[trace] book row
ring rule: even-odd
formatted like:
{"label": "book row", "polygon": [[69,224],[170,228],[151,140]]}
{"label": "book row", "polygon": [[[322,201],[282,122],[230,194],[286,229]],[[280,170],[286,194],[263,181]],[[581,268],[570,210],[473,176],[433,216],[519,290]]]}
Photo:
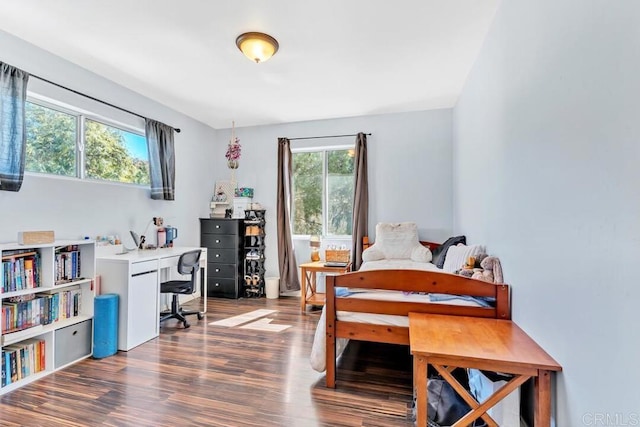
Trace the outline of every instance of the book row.
{"label": "book row", "polygon": [[40,287],[40,272],[41,268],[40,257],[37,252],[28,252],[11,255],[7,255],[3,252],[2,263],[2,268],[3,274],[0,289],[0,293],[9,292]]}
{"label": "book row", "polygon": [[17,344],[5,346],[2,351],[1,370],[2,379],[0,384],[4,387],[12,383],[17,382],[29,376],[42,371],[46,370],[45,361],[46,357],[45,344],[45,340],[29,339]]}
{"label": "book row", "polygon": [[2,305],[2,334],[15,332],[41,325],[47,325],[57,321],[78,316],[81,311],[81,304],[82,290],[79,288],[69,289],[53,293],[47,293],[37,294],[32,300],[17,302],[11,302],[5,301]]}
{"label": "book row", "polygon": [[80,253],[77,249],[77,246],[70,246],[55,252],[55,282],[56,284],[69,282],[81,278],[80,270],[81,272],[80,260],[81,258]]}

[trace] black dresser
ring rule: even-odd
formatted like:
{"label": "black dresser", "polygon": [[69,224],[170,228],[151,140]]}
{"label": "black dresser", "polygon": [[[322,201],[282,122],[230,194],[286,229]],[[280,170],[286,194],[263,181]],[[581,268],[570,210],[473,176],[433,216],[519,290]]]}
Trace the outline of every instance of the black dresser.
{"label": "black dresser", "polygon": [[243,296],[244,264],[244,219],[209,218],[200,218],[201,246],[207,248],[207,254],[208,262],[207,266],[208,296],[213,297],[238,298]]}

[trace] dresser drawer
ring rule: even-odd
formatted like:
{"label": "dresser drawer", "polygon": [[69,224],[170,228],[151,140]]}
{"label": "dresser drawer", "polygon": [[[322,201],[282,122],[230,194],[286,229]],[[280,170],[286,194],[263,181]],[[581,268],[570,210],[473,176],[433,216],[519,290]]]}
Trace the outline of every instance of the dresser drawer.
{"label": "dresser drawer", "polygon": [[240,221],[231,219],[212,219],[214,220],[201,219],[201,234],[240,234]]}
{"label": "dresser drawer", "polygon": [[209,249],[208,252],[208,266],[212,263],[234,264],[239,262],[239,255],[237,249]]}
{"label": "dresser drawer", "polygon": [[236,235],[212,234],[207,234],[203,233],[201,236],[201,246],[206,247],[211,249],[222,248],[238,248],[240,236]]}
{"label": "dresser drawer", "polygon": [[239,298],[240,294],[240,289],[237,280],[234,278],[224,278],[218,279],[208,280],[207,286],[208,288],[207,293],[209,297]]}
{"label": "dresser drawer", "polygon": [[214,280],[217,278],[235,278],[238,272],[238,264],[223,264],[219,263],[209,262],[207,265],[207,273],[209,280]]}

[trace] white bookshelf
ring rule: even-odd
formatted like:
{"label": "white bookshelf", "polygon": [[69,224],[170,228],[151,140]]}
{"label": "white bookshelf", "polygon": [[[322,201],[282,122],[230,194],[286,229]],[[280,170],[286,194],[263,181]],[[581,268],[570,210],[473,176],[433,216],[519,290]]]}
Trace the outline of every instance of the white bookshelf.
{"label": "white bookshelf", "polygon": [[[96,261],[95,243],[91,240],[60,240],[47,244],[23,245],[16,243],[0,244],[1,257],[0,276],[2,311],[0,326],[0,343],[2,350],[0,366],[6,373],[0,389],[0,395],[4,394],[37,380],[48,374],[88,357],[92,354]],[[11,359],[7,360],[6,354],[24,347],[22,362],[26,365],[19,376],[17,372],[17,360],[12,376]],[[37,274],[31,274],[26,266],[37,265]],[[32,301],[19,304],[19,299]],[[36,361],[36,356],[41,356],[40,362]],[[44,350],[39,342],[44,341]],[[57,307],[53,310],[53,301]],[[9,383],[7,376],[12,378]]]}

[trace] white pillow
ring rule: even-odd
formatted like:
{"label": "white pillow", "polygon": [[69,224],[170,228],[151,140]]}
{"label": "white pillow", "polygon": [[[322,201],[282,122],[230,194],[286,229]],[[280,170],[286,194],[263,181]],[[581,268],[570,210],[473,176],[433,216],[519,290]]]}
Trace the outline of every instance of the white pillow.
{"label": "white pillow", "polygon": [[411,256],[411,260],[415,262],[422,262],[427,263],[432,261],[432,254],[429,248],[425,247],[420,244],[419,246],[415,247],[412,251]]}
{"label": "white pillow", "polygon": [[376,248],[375,244],[365,249],[362,253],[362,261],[364,262],[381,260],[384,259],[384,253],[383,253]]}
{"label": "white pillow", "polygon": [[443,268],[443,271],[452,273],[462,268],[470,256],[475,256],[486,253],[486,248],[482,245],[473,245],[467,246],[460,244],[458,245],[449,247],[448,251],[447,251]]}
{"label": "white pillow", "polygon": [[381,251],[386,259],[410,259],[414,248],[420,246],[416,224],[411,222],[403,223],[378,223],[376,227],[375,246],[377,250]]}

